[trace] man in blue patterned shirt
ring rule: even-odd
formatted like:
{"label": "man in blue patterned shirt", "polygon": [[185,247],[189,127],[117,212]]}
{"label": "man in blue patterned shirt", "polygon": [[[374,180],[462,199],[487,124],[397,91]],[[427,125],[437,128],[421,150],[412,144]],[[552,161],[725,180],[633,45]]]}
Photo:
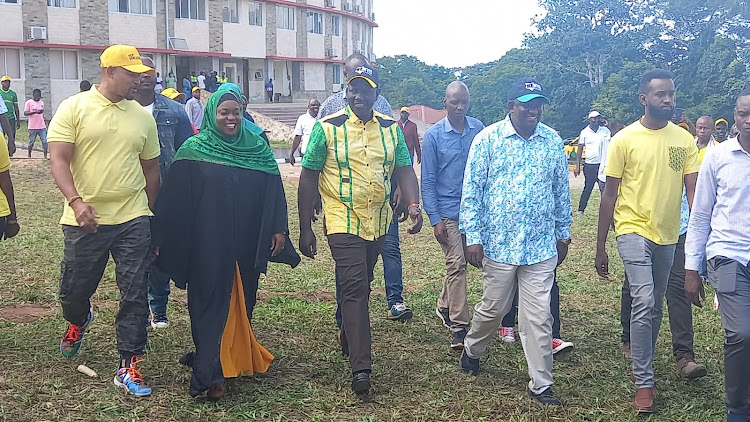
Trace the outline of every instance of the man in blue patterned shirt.
{"label": "man in blue patterned shirt", "polygon": [[521,78],[511,86],[508,95],[509,114],[505,119],[486,128],[475,138],[470,150],[465,171],[459,222],[461,231],[466,235],[468,263],[482,269],[484,288],[483,297],[476,307],[460,361],[461,371],[478,375],[479,359],[501,324],[501,320],[511,307],[515,290],[519,290],[519,321],[520,335],[529,368],[529,396],[545,405],[557,406],[561,404],[552,391],[552,316],[550,310],[550,297],[556,264],[565,257],[569,245],[572,212],[568,176],[569,172],[562,140],[556,131],[540,122],[544,105],[549,102],[540,84],[532,78]]}

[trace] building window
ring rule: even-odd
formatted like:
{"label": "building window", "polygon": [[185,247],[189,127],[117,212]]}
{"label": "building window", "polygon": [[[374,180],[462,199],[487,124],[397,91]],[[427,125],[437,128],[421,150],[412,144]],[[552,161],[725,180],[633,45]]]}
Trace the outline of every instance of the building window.
{"label": "building window", "polygon": [[19,1],[17,0],[0,0],[0,3],[7,3],[14,4],[18,4]]}
{"label": "building window", "polygon": [[360,22],[357,22],[355,26],[356,31],[357,41],[362,41],[362,26]]}
{"label": "building window", "polygon": [[323,34],[323,16],[321,13],[313,12],[308,12],[308,32],[316,34]]}
{"label": "building window", "polygon": [[109,12],[129,13],[134,14],[153,15],[153,0],[109,0]]}
{"label": "building window", "polygon": [[340,36],[340,16],[336,15],[331,15],[331,29],[332,35],[336,36]]}
{"label": "building window", "polygon": [[49,50],[50,78],[54,80],[75,80],[79,79],[78,66],[78,55],[77,51],[67,50]]}
{"label": "building window", "polygon": [[333,64],[332,66],[333,76],[333,84],[341,84],[341,77],[342,75],[341,70],[341,66],[337,64]]}
{"label": "building window", "polygon": [[276,5],[276,24],[279,29],[295,30],[295,11],[292,7],[280,6]]}
{"label": "building window", "polygon": [[248,2],[249,14],[249,21],[250,25],[259,26],[263,26],[263,21],[262,2],[253,1]]}
{"label": "building window", "polygon": [[206,0],[176,0],[176,4],[177,8],[176,15],[177,18],[183,19],[206,20]]}
{"label": "building window", "polygon": [[52,7],[69,8],[76,8],[76,0],[48,0],[48,6]]}
{"label": "building window", "polygon": [[0,74],[9,76],[13,78],[21,79],[21,64],[20,59],[21,55],[19,49],[0,48]]}
{"label": "building window", "polygon": [[223,21],[227,23],[239,23],[239,0],[224,0],[223,15]]}

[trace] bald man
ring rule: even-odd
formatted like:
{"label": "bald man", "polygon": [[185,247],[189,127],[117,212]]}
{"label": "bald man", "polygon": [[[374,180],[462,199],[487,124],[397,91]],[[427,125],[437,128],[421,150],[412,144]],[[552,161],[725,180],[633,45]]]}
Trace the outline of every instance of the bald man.
{"label": "bald man", "polygon": [[436,312],[442,322],[452,333],[451,348],[459,351],[463,349],[463,343],[470,323],[468,303],[466,297],[466,261],[465,256],[466,242],[458,227],[459,212],[465,167],[470,147],[475,136],[485,128],[479,120],[466,116],[470,103],[470,95],[467,86],[458,80],[448,84],[443,102],[448,115],[425,132],[422,149],[421,189],[425,210],[433,227],[434,235],[444,252],[446,265],[446,275],[443,288],[437,302]]}

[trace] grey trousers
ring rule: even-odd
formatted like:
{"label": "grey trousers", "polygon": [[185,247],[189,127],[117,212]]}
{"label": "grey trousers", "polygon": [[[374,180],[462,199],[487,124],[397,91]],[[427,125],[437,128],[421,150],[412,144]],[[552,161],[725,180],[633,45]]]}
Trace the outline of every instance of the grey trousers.
{"label": "grey trousers", "polygon": [[552,349],[552,324],[553,320],[550,309],[550,297],[557,260],[557,256],[533,265],[518,266],[500,263],[484,257],[482,270],[484,287],[482,299],[476,306],[470,329],[464,341],[465,351],[470,357],[477,358],[484,354],[489,343],[495,336],[505,314],[510,310],[516,290],[519,292],[519,333],[527,362],[530,379],[529,389],[537,395],[553,384],[552,369],[553,364]]}
{"label": "grey trousers", "polygon": [[630,292],[632,299],[630,329],[630,338],[634,380],[637,388],[654,387],[654,382],[653,362],[656,343],[663,315],[663,303],[667,287],[670,270],[674,259],[675,245],[659,245],[637,234],[627,234],[616,237],[618,248],[630,286]]}
{"label": "grey trousers", "polygon": [[726,334],[724,349],[724,357],[726,397],[726,404],[729,412],[743,416],[750,420],[750,267],[728,258],[719,256],[708,260],[708,279],[717,292],[722,320],[722,324]]}

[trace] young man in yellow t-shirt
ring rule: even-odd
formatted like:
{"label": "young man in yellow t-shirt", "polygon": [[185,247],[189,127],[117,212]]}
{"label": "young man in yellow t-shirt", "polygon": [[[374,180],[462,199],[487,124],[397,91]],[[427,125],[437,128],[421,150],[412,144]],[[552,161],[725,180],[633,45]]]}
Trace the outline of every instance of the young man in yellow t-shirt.
{"label": "young man in yellow t-shirt", "polygon": [[135,365],[141,361],[137,356],[145,353],[148,306],[146,272],[152,259],[150,217],[160,184],[159,160],[160,148],[155,121],[149,112],[132,100],[143,73],[154,70],[143,64],[135,46],[112,45],[101,56],[101,84],[67,99],[61,103],[50,125],[48,138],[51,160],[51,171],[57,185],[66,199],[61,220],[65,240],[59,296],[64,316],[69,323],[60,345],[61,355],[70,358],[78,354],[86,330],[94,315],[90,299],[95,292],[111,254],[116,264],[116,279],[120,292],[120,308],[116,319],[117,345],[120,356],[119,367],[114,379],[114,384],[137,396],[147,396],[152,394]]}
{"label": "young man in yellow t-shirt", "polygon": [[670,122],[675,106],[675,86],[671,72],[657,69],[645,73],[641,78],[639,100],[645,109],[645,114],[641,119],[622,130],[613,138],[609,147],[605,174],[607,178],[600,208],[595,266],[599,275],[606,278],[608,274],[608,258],[605,246],[608,231],[614,217],[618,248],[630,286],[632,301],[631,324],[631,352],[636,389],[634,407],[638,413],[653,413],[654,380],[653,368],[654,350],[663,314],[663,304],[680,228],[680,214],[683,184],[686,188],[688,201],[691,205],[698,169],[698,151],[692,136],[686,131]]}

